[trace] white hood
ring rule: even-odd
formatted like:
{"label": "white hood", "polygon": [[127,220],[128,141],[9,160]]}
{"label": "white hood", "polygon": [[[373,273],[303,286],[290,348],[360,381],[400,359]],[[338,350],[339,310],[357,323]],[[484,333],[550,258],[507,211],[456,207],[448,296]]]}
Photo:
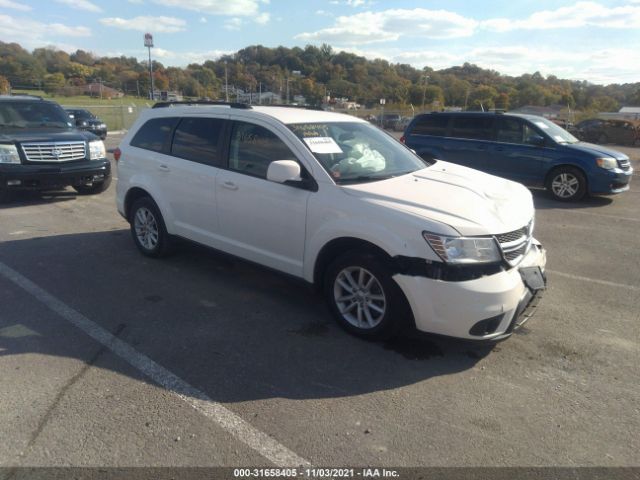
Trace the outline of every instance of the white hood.
{"label": "white hood", "polygon": [[534,208],[531,193],[523,185],[468,168],[439,160],[436,164],[408,175],[381,181],[345,186],[344,191],[368,201],[395,208],[432,220],[449,225],[463,235],[480,235],[505,233],[524,227],[533,218]]}

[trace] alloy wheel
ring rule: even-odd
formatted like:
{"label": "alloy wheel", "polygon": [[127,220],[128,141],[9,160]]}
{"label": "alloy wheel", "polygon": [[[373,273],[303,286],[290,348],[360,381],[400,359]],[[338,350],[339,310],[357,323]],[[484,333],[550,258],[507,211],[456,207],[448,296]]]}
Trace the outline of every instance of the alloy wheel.
{"label": "alloy wheel", "polygon": [[552,190],[555,195],[560,198],[567,199],[576,195],[580,187],[579,179],[571,173],[563,172],[553,178],[551,185]]}
{"label": "alloy wheel", "polygon": [[147,250],[153,250],[158,245],[159,237],[159,233],[158,224],[152,212],[147,207],[141,207],[136,212],[134,219],[134,226],[136,237],[140,244]]}
{"label": "alloy wheel", "polygon": [[369,271],[364,268],[356,266],[352,266],[342,269],[335,278],[333,292],[335,302],[342,317],[350,324],[361,329],[373,329],[383,320],[387,307],[387,303],[384,291],[378,279]]}

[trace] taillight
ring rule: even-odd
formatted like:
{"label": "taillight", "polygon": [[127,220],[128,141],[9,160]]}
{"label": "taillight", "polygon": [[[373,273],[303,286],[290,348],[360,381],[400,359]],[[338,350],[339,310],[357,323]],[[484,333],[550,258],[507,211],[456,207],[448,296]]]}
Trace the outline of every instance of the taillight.
{"label": "taillight", "polygon": [[404,135],[400,137],[399,141],[404,144],[405,142],[405,137]]}
{"label": "taillight", "polygon": [[118,148],[117,148],[113,151],[113,155],[116,162],[118,162],[121,156],[122,151]]}

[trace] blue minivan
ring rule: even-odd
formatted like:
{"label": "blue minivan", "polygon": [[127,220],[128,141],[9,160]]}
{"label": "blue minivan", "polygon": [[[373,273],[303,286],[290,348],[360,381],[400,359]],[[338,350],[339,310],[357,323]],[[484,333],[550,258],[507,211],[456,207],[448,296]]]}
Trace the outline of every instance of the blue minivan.
{"label": "blue minivan", "polygon": [[530,187],[546,188],[555,199],[563,201],[577,201],[587,194],[616,194],[628,190],[633,171],[628,156],[612,149],[580,141],[568,132],[545,118],[531,115],[502,113],[464,112],[441,112],[417,115],[408,126],[401,141],[427,161],[438,159],[466,166],[525,184]]}

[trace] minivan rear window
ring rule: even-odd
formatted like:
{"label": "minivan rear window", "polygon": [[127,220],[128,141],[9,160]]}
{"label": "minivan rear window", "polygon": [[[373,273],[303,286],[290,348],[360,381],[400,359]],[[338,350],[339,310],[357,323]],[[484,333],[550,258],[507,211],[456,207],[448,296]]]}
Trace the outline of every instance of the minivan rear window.
{"label": "minivan rear window", "polygon": [[138,131],[131,141],[131,146],[158,152],[162,152],[168,149],[170,135],[178,121],[178,118],[172,117],[159,118],[151,119],[144,124]]}
{"label": "minivan rear window", "polygon": [[440,115],[428,115],[423,117],[419,117],[415,122],[411,134],[420,135],[445,136],[449,117]]}
{"label": "minivan rear window", "polygon": [[494,117],[486,116],[476,115],[478,116],[458,116],[454,117],[452,132],[452,136],[456,138],[487,140],[492,140],[493,132],[493,125]]}

